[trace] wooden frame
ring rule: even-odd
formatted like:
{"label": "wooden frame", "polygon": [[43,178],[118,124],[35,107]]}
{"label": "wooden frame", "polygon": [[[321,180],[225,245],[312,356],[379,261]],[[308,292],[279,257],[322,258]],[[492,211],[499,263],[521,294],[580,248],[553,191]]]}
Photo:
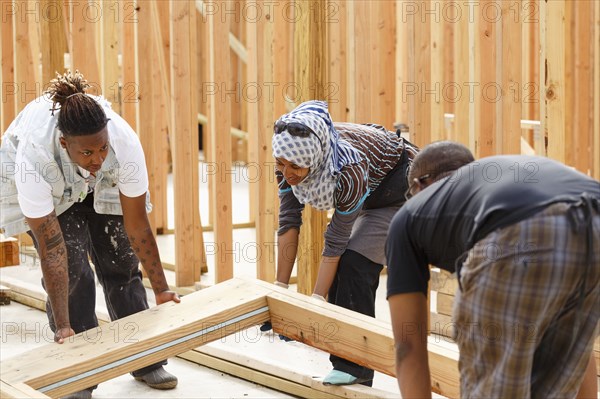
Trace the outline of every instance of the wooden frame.
{"label": "wooden frame", "polygon": [[[170,302],[76,335],[62,345],[50,344],[0,363],[3,384],[0,388],[2,396],[10,394],[9,387],[21,387],[23,392],[31,387],[29,398],[40,393],[54,397],[71,393],[189,350],[271,319],[274,332],[283,334],[309,345],[344,357],[389,375],[394,375],[394,345],[390,324],[257,280],[245,279],[233,279],[201,291],[185,296],[180,304]],[[459,397],[457,353],[438,345],[432,340],[429,344],[432,390],[448,397]],[[334,326],[333,330],[325,330],[324,326]],[[130,335],[132,328],[136,328],[134,336]],[[40,358],[46,359],[42,364]]]}

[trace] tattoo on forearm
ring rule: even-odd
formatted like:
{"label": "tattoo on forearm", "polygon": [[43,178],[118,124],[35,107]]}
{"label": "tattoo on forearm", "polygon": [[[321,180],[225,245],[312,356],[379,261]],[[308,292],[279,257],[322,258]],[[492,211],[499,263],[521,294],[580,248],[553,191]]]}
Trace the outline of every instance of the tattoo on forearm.
{"label": "tattoo on forearm", "polygon": [[146,271],[153,288],[159,292],[168,289],[168,286],[165,279],[156,242],[151,229],[147,229],[142,231],[129,235],[129,239],[132,247],[142,265]]}
{"label": "tattoo on forearm", "polygon": [[58,328],[63,327],[69,323],[68,307],[68,289],[69,285],[68,276],[68,266],[66,248],[61,228],[54,212],[43,219],[41,223],[33,230],[35,236],[38,242],[43,274],[54,316]]}

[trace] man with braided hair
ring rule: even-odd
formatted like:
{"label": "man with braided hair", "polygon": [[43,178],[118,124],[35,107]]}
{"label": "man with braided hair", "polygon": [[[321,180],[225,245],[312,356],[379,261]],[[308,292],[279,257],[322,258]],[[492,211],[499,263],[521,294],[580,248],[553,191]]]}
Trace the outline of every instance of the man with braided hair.
{"label": "man with braided hair", "polygon": [[391,221],[386,248],[388,267],[388,297],[396,350],[396,376],[404,398],[431,398],[431,387],[427,351],[427,284],[430,277],[429,264],[456,273],[459,284],[453,311],[454,336],[460,352],[459,363],[461,398],[567,398],[596,396],[595,360],[590,358],[600,315],[600,182],[548,158],[516,155],[493,156],[474,161],[471,151],[459,143],[444,141],[427,145],[414,160],[409,173],[408,201]]}
{"label": "man with braided hair", "polygon": [[[147,216],[150,209],[147,173],[143,150],[135,132],[110,106],[104,98],[85,94],[89,85],[78,71],[58,75],[44,95],[29,103],[11,124],[3,137],[0,158],[2,188],[0,192],[0,226],[8,236],[28,231],[33,238],[40,258],[43,276],[42,283],[48,295],[47,315],[57,343],[62,343],[69,336],[98,326],[95,310],[95,280],[88,259],[92,259],[98,279],[102,286],[111,321],[148,309],[146,294],[138,266],[140,262],[147,272],[158,304],[181,301],[177,294],[169,290],[162,267],[158,249]],[[131,373],[135,378],[156,389],[171,389],[177,385],[177,378],[163,369],[164,361]],[[72,397],[91,398],[93,387],[76,393]]]}

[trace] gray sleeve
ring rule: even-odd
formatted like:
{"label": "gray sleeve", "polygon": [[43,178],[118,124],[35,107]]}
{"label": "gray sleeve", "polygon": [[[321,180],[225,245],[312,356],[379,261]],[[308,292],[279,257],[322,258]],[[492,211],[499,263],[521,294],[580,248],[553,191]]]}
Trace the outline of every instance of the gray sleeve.
{"label": "gray sleeve", "polygon": [[279,228],[277,232],[278,235],[282,235],[290,229],[294,228],[299,230],[302,223],[302,212],[304,208],[304,204],[301,204],[294,195],[290,187],[288,190],[279,192],[280,205],[279,212]]}
{"label": "gray sleeve", "polygon": [[329,224],[325,232],[325,241],[323,253],[323,256],[335,257],[343,254],[347,247],[354,224],[358,217],[361,209],[358,209],[351,213],[346,213],[335,211]]}

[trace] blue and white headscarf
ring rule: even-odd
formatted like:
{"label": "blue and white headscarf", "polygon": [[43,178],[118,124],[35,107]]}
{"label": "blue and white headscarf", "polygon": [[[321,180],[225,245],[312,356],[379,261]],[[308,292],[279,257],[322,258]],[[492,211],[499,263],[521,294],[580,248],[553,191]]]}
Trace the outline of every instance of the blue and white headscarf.
{"label": "blue and white headscarf", "polygon": [[334,196],[340,172],[344,166],[361,162],[366,157],[344,140],[340,139],[331,119],[326,102],[313,100],[302,103],[291,112],[280,117],[277,123],[299,123],[311,129],[316,135],[301,137],[292,135],[286,130],[278,134],[274,134],[272,140],[273,154],[274,158],[282,158],[304,168],[310,168],[309,173],[303,181],[291,187],[297,199],[303,204],[307,203],[320,210],[328,210],[335,207],[335,200]]}

